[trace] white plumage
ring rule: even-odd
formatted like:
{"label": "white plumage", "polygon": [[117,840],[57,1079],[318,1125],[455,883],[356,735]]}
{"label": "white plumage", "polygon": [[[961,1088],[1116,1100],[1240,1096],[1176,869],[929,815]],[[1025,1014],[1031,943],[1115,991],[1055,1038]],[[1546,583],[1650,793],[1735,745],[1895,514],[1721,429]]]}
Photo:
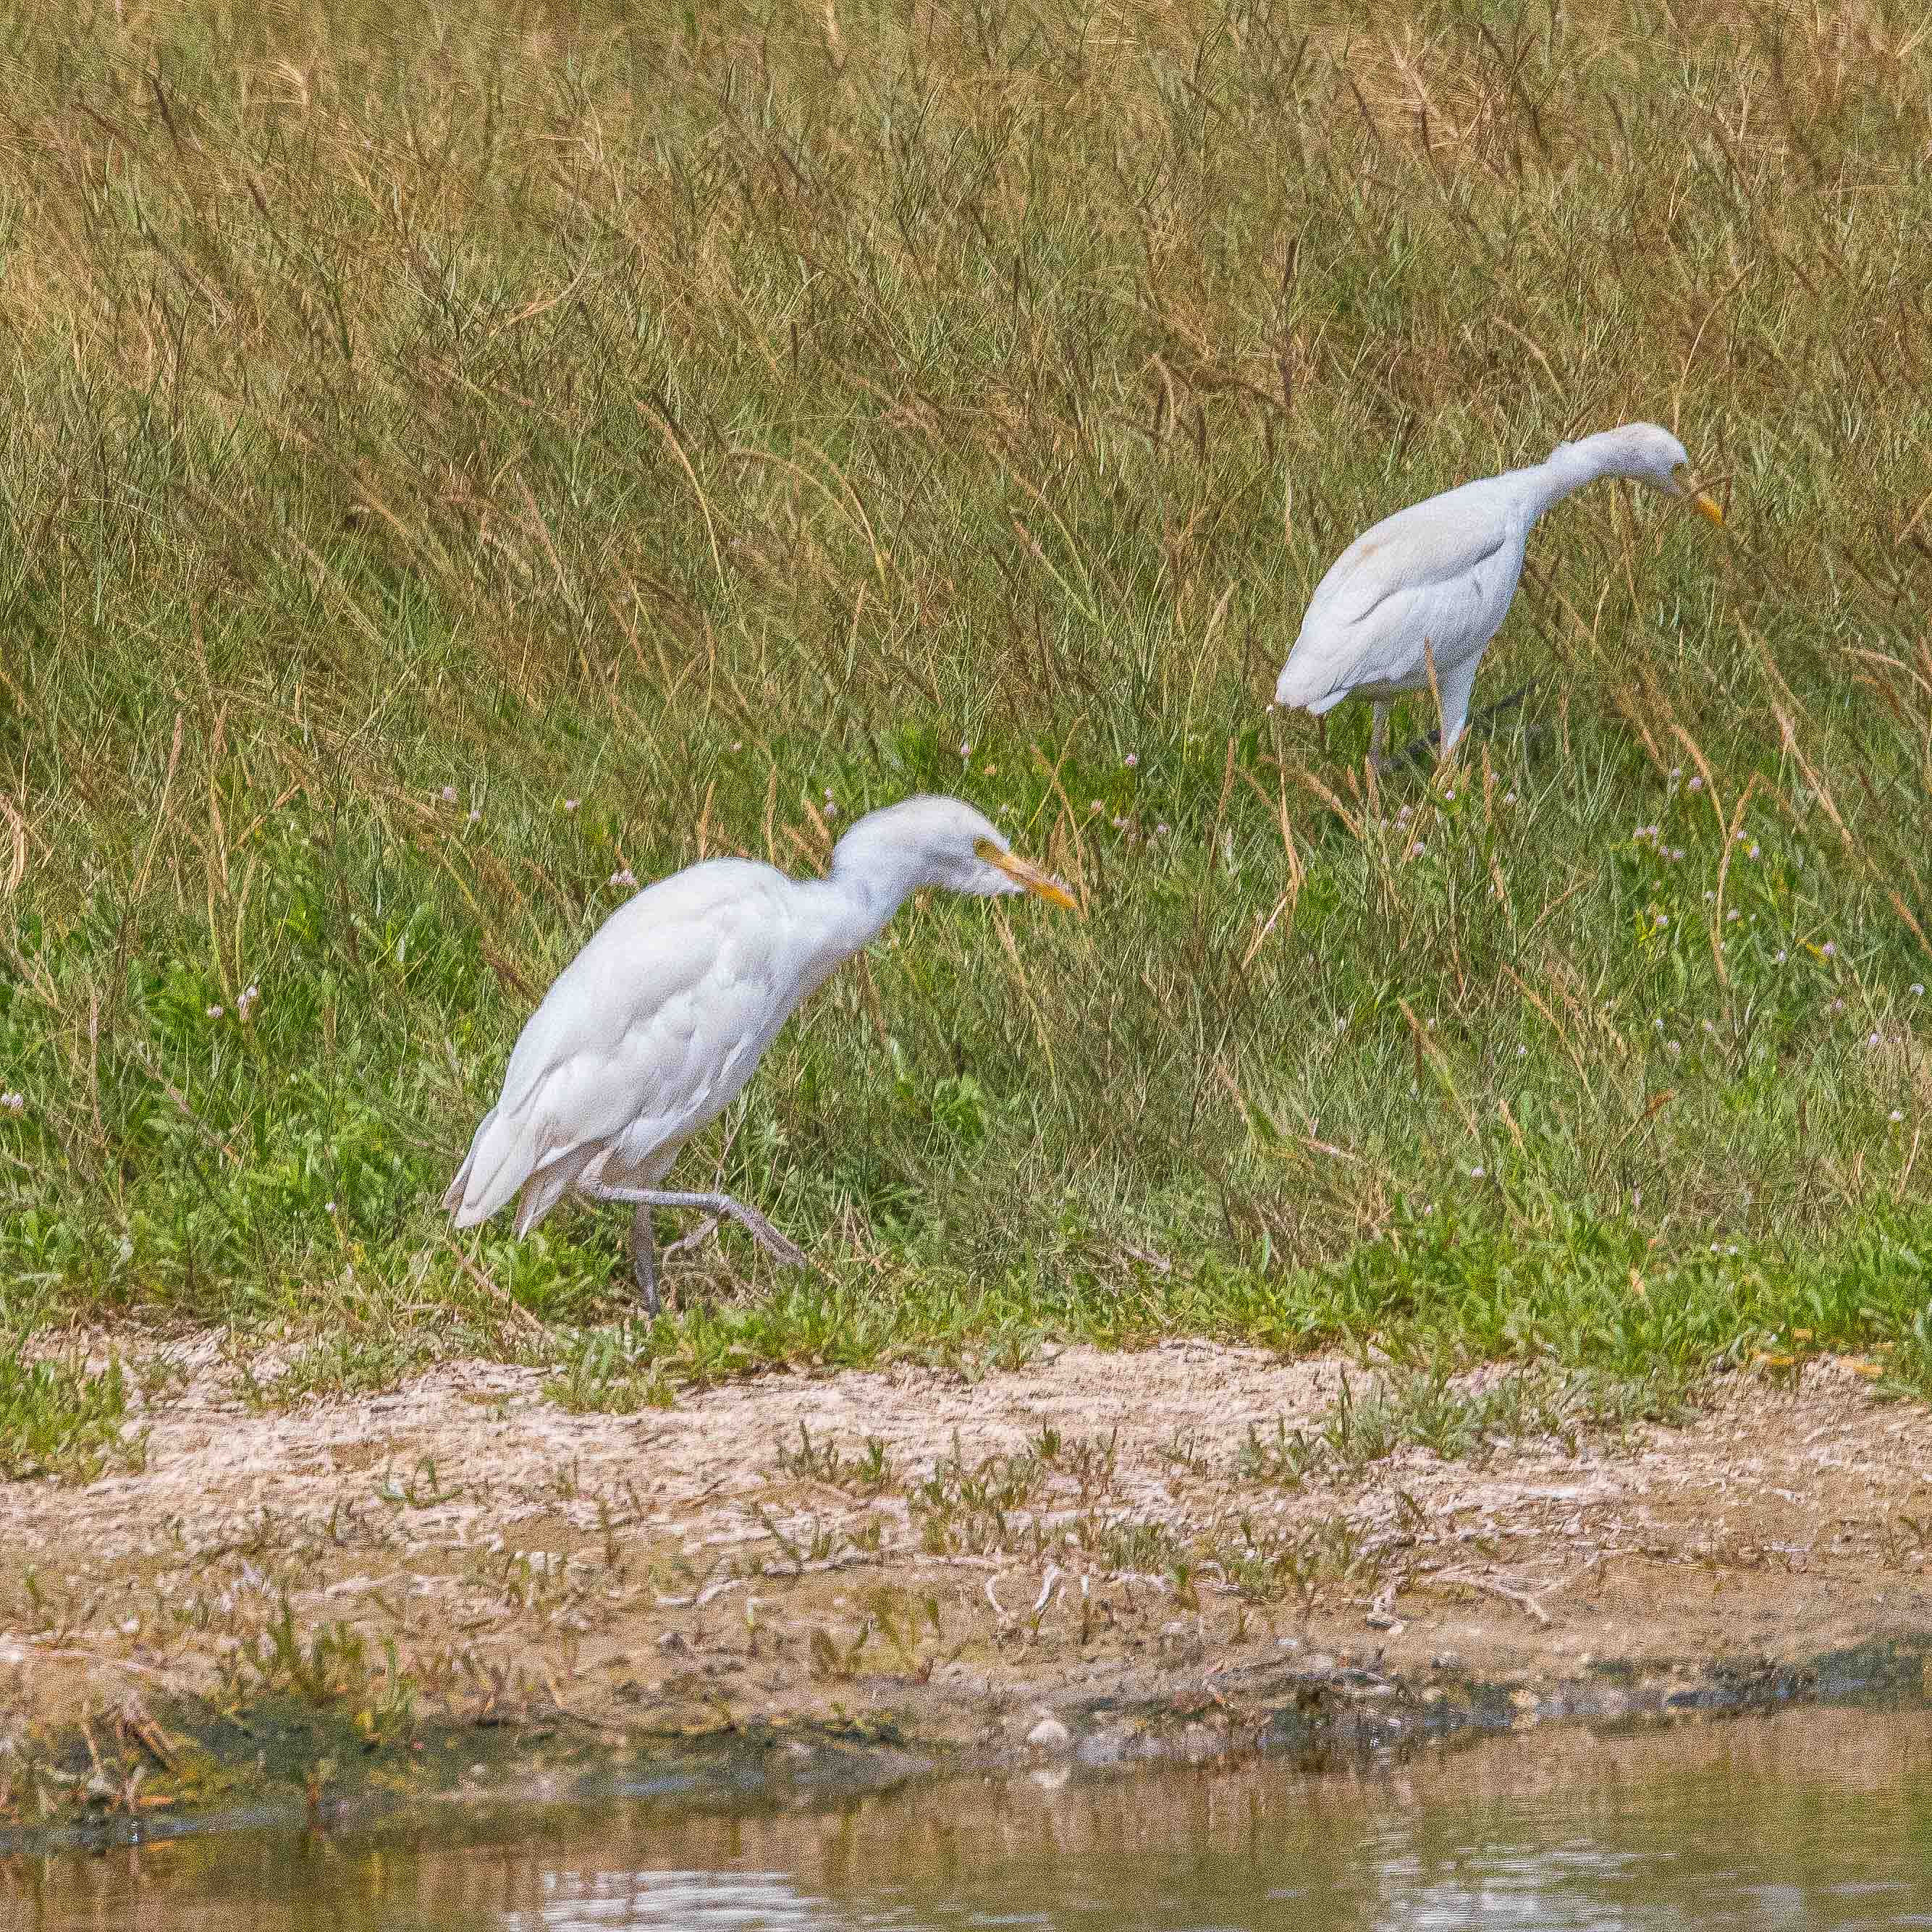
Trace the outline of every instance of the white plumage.
{"label": "white plumage", "polygon": [[1375,705],[1370,754],[1380,758],[1389,713],[1397,696],[1430,688],[1431,662],[1441,706],[1442,756],[1447,759],[1462,731],[1480,655],[1504,620],[1519,585],[1529,531],[1546,509],[1584,484],[1606,475],[1641,480],[1672,496],[1688,496],[1712,521],[1723,522],[1719,506],[1690,484],[1688,454],[1676,436],[1655,424],[1634,422],[1558,447],[1545,462],[1466,484],[1390,516],[1355,539],[1318,584],[1276,686],[1275,703],[1320,716],[1350,698],[1366,698]]}
{"label": "white plumage", "polygon": [[634,1205],[632,1265],[649,1307],[658,1306],[650,1214],[654,1206],[700,1206],[734,1216],[782,1260],[803,1258],[760,1215],[725,1196],[659,1191],[682,1143],[717,1117],[741,1090],[789,1014],[844,960],[871,942],[912,891],[930,884],[980,896],[1028,891],[1070,907],[1074,902],[1058,882],[1014,854],[985,816],[956,799],[922,796],[866,815],[837,843],[829,878],[800,881],[760,862],[728,858],[699,863],[647,887],[615,911],[557,977],[515,1042],[497,1103],[484,1118],[442,1203],[460,1228],[478,1223],[517,1198],[516,1233],[526,1233],[571,1190]]}

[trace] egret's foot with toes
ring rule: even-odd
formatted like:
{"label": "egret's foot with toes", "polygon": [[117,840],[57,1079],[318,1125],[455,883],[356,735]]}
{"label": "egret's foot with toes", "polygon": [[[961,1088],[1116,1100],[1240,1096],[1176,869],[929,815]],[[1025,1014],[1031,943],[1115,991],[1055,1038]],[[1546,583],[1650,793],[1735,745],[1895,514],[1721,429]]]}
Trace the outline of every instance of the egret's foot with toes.
{"label": "egret's foot with toes", "polygon": [[631,1250],[634,1276],[649,1312],[654,1316],[660,1311],[654,1236],[650,1222],[651,1210],[657,1208],[703,1209],[715,1217],[725,1215],[737,1221],[755,1240],[784,1266],[802,1265],[806,1258],[803,1251],[782,1234],[757,1210],[723,1193],[618,1187],[598,1183],[579,1183],[579,1191],[592,1200],[633,1205],[637,1210],[632,1226]]}

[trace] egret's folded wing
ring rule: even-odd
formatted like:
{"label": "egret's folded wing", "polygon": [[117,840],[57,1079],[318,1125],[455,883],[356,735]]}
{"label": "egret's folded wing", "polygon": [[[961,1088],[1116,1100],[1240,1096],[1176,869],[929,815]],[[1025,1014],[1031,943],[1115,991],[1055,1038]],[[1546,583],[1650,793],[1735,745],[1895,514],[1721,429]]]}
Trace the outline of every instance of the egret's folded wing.
{"label": "egret's folded wing", "polygon": [[1363,534],[1336,560],[1312,596],[1283,675],[1288,702],[1312,706],[1358,686],[1409,675],[1421,658],[1424,640],[1438,611],[1444,622],[1454,621],[1472,575],[1511,540],[1514,529],[1489,478],[1396,512]]}
{"label": "egret's folded wing", "polygon": [[517,1040],[497,1106],[485,1117],[452,1189],[458,1226],[474,1225],[506,1204],[538,1170],[626,1132],[640,1146],[690,1132],[723,1106],[750,1072],[743,1057],[784,997],[783,970],[773,971],[772,938],[784,922],[771,869],[737,862],[675,875],[621,907],[559,976]]}

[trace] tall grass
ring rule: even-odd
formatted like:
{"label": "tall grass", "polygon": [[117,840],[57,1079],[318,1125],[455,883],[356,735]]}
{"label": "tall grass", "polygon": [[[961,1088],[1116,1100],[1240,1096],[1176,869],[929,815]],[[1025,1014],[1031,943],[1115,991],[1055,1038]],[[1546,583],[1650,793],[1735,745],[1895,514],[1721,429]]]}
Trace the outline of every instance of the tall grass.
{"label": "tall grass", "polygon": [[[854,814],[922,788],[965,794],[1078,885],[1086,917],[925,904],[814,1003],[681,1174],[742,1189],[809,1243],[820,1273],[778,1299],[735,1237],[706,1274],[803,1347],[1013,1320],[1297,1334],[1427,1312],[1431,1266],[1396,1267],[1374,1307],[1340,1307],[1390,1253],[1458,1253],[1454,1328],[1472,1348],[1530,1347],[1564,1281],[1755,1270],[1700,1345],[1720,1349],[1829,1276],[1845,1334],[1906,1334],[1925,1304],[1932,913],[1932,383],[1927,380],[1932,46],[1906,6],[1139,5],[269,6],[21,10],[0,54],[0,314],[8,345],[0,557],[0,1307],[14,1324],[121,1312],[286,1323],[410,1352],[599,1318],[626,1295],[615,1228],[586,1212],[456,1254],[434,1205],[534,997],[635,878],[732,850],[808,869]],[[1396,505],[1633,416],[1674,424],[1730,504],[1729,536],[1611,485],[1551,517],[1478,698],[1534,674],[1528,734],[1478,746],[1450,787],[1363,776],[1365,718],[1282,722],[1264,707],[1307,590],[1349,535]]]}

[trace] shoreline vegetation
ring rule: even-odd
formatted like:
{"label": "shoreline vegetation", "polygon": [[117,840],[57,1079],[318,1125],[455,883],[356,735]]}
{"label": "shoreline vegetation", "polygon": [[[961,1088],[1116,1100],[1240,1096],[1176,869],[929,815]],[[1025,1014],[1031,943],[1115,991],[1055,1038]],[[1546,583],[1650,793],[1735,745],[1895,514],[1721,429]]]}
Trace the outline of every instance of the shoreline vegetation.
{"label": "shoreline vegetation", "polygon": [[260,1804],[329,1825],[413,1796],[484,1802],[661,1779],[700,1807],[721,1778],[760,1804],[966,1769],[1101,1772],[1160,1758],[1237,1760],[1259,1750],[1371,1772],[1417,1750],[1510,1726],[1575,1722],[1600,1726],[1850,1700],[1916,1705],[1932,1693],[1932,1417],[1918,1403],[1882,1404],[1852,1364],[1820,1355],[1795,1377],[1736,1375],[1674,1424],[1592,1417],[1552,1377],[1528,1369],[1430,1380],[1351,1360],[1177,1340],[1140,1352],[1050,1346],[1024,1368],[762,1375],[631,1415],[568,1412],[547,1395],[541,1370],[446,1363],[387,1395],[269,1408],[237,1399],[232,1367],[206,1346],[147,1420],[146,1467],[86,1486],[10,1484],[0,1522],[0,1846],[119,1834]]}
{"label": "shoreline vegetation", "polygon": [[[766,1381],[842,1370],[982,1381],[1090,1346],[1144,1364],[1179,1339],[1346,1364],[1384,1432],[1337,1423],[1372,1486],[1401,1465],[1699,1426],[1744,1398],[1853,1380],[1874,1431],[1932,1394],[1932,1076],[1925,988],[1932,978],[1932,386],[1925,382],[1932,48],[1906,8],[1550,8],[1505,21],[1450,5],[862,8],[187,4],[22,15],[0,47],[0,319],[8,350],[0,496],[0,1539],[42,1506],[135,1484],[189,1394],[276,1430],[494,1366],[562,1424],[632,1428]],[[670,1261],[664,1320],[635,1322],[620,1216],[572,1208],[518,1244],[500,1222],[457,1240],[436,1204],[543,986],[636,883],[728,851],[809,872],[860,812],[920,790],[964,796],[1073,888],[1083,916],[1036,921],[932,897],[811,1001],[673,1180],[753,1202],[808,1251],[806,1270],[780,1274],[730,1228]],[[1365,771],[1366,706],[1310,725],[1265,708],[1307,592],[1347,539],[1395,507],[1631,417],[1671,425],[1727,510],[1724,532],[1606,483],[1546,518],[1475,700],[1535,686],[1445,780]],[[14,1587],[0,1636],[94,1628],[81,1590],[55,1620]],[[1310,1612],[1360,1618],[1353,1582],[1320,1572]],[[305,1658],[341,1614],[308,1602],[287,1636]],[[238,1642],[273,1644],[274,1592],[244,1603]]]}

